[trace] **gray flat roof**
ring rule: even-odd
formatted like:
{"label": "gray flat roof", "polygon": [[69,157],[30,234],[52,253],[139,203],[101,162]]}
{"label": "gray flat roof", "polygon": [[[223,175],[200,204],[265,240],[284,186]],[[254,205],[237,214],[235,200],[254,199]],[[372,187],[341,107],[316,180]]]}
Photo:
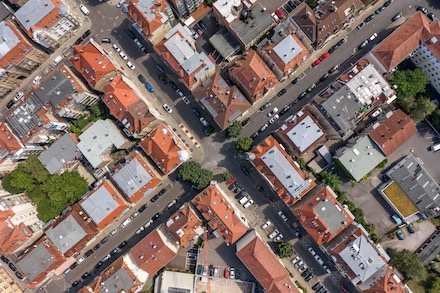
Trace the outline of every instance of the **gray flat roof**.
{"label": "gray flat roof", "polygon": [[64,100],[76,91],[76,90],[68,78],[64,74],[61,70],[58,70],[53,76],[40,85],[40,87],[33,92],[40,100],[43,104],[47,104],[49,101],[55,108],[58,104]]}
{"label": "gray flat roof", "polygon": [[[0,20],[3,20],[10,15],[13,11],[10,7],[3,2],[0,2]],[[0,35],[2,35],[1,33]]]}
{"label": "gray flat roof", "polygon": [[80,204],[83,209],[92,219],[96,225],[97,225],[113,212],[115,210],[120,206],[114,197],[110,194],[105,185],[101,185],[98,189],[94,191],[83,201]]}
{"label": "gray flat roof", "polygon": [[326,201],[320,200],[318,204],[315,205],[314,210],[322,219],[334,235],[338,233],[335,233],[341,228],[345,226],[344,222],[347,220],[343,211],[339,206],[328,200]]}
{"label": "gray flat roof", "polygon": [[33,1],[27,1],[20,9],[15,12],[15,16],[25,29],[28,30],[39,22],[50,12],[56,7],[51,0],[35,0]]}
{"label": "gray flat roof", "polygon": [[112,176],[112,178],[122,190],[126,196],[131,197],[140,190],[143,186],[147,184],[152,180],[152,176],[148,172],[139,162],[138,160],[134,158],[119,170],[115,172]]}
{"label": "gray flat roof", "polygon": [[134,282],[133,280],[127,273],[124,269],[120,268],[107,279],[106,280],[101,282],[102,287],[104,287],[101,292],[114,293],[118,293],[122,291],[127,292],[134,286]]}
{"label": "gray flat roof", "polygon": [[301,53],[303,49],[301,47],[292,36],[290,33],[273,48],[274,51],[285,65],[286,64],[288,63],[292,60],[299,54]]}
{"label": "gray flat roof", "polygon": [[365,136],[357,141],[354,145],[348,148],[343,149],[342,151],[338,151],[334,158],[338,159],[339,161],[353,177],[356,181],[360,181],[363,177],[376,167],[381,162],[387,158],[381,151],[378,147],[369,136]]}
{"label": "gray flat roof", "polygon": [[54,174],[59,172],[66,163],[73,159],[81,157],[81,153],[77,147],[76,143],[70,135],[66,133],[52,144],[49,148],[40,154],[38,158],[42,164],[43,164],[50,174]]}
{"label": "gray flat roof", "polygon": [[6,120],[8,124],[16,134],[20,137],[27,137],[32,129],[40,125],[40,120],[37,116],[36,113],[41,109],[42,105],[41,101],[33,94],[20,105],[14,109],[14,111],[7,116]]}
{"label": "gray flat roof", "polygon": [[409,155],[404,158],[395,166],[385,173],[395,181],[395,182],[405,193],[423,214],[429,217],[435,217],[440,215],[440,188],[438,184],[426,171],[417,159],[413,155]]}
{"label": "gray flat roof", "polygon": [[261,159],[265,164],[288,191],[291,196],[300,199],[302,193],[310,187],[310,183],[308,179],[304,180],[296,170],[284,156],[276,146],[274,146],[266,152],[261,158]]}
{"label": "gray flat roof", "polygon": [[56,261],[53,257],[41,242],[38,246],[33,249],[22,259],[17,263],[17,267],[25,274],[23,275],[28,277],[31,282],[42,273],[46,271],[48,267],[49,267]]}
{"label": "gray flat roof", "polygon": [[347,245],[347,247],[340,252],[339,255],[353,272],[356,275],[355,280],[357,280],[352,282],[357,284],[357,281],[363,282],[367,280],[374,274],[383,267],[386,263],[378,252],[363,234],[362,235]]}
{"label": "gray flat roof", "polygon": [[235,32],[243,44],[247,45],[250,43],[267,29],[274,24],[274,21],[270,15],[263,7],[259,2],[251,9],[251,13],[255,19],[248,18],[248,22],[247,24],[243,21],[238,19],[234,21],[230,24],[230,28]]}
{"label": "gray flat roof", "polygon": [[[308,148],[317,140],[323,135],[322,131],[312,118],[308,115],[302,120],[286,134],[289,138],[295,145],[299,150],[302,153]],[[301,116],[298,112],[299,117]]]}
{"label": "gray flat roof", "polygon": [[330,117],[341,131],[346,134],[351,132],[355,125],[353,121],[355,118],[355,114],[363,105],[357,100],[355,96],[348,87],[344,85],[329,98],[324,101],[320,106],[330,115]]}
{"label": "gray flat roof", "polygon": [[240,45],[231,33],[224,27],[223,27],[215,33],[209,40],[211,44],[224,59],[228,58],[232,55],[238,53],[240,50]]}
{"label": "gray flat roof", "polygon": [[[3,21],[1,21],[0,24],[0,36],[2,36],[2,38],[0,38],[0,58],[2,58],[15,47],[20,43],[19,39],[7,24]],[[4,6],[2,4],[1,2],[0,7]]]}
{"label": "gray flat roof", "polygon": [[84,230],[75,219],[72,215],[70,215],[67,217],[57,225],[48,229],[45,233],[48,237],[55,245],[59,251],[63,254],[67,252],[70,249],[77,243],[87,235],[87,234]]}

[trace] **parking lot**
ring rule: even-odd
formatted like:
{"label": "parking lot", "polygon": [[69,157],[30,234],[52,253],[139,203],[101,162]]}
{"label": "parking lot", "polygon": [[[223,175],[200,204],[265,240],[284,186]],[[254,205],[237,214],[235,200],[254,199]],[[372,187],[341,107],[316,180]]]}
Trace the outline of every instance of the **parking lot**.
{"label": "parking lot", "polygon": [[382,238],[382,242],[381,244],[383,248],[393,248],[399,250],[406,249],[414,251],[436,230],[435,226],[429,221],[424,221],[419,223],[415,222],[412,224],[414,231],[413,235],[405,228],[400,229],[403,233],[405,238],[403,241],[396,238],[390,239],[386,236]]}

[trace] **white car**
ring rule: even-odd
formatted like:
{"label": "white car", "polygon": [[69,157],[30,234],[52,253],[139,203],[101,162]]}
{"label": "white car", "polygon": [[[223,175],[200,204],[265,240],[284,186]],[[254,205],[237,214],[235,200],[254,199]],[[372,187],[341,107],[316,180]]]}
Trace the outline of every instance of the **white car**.
{"label": "white car", "polygon": [[308,251],[314,256],[316,255],[316,251],[311,247],[308,247]]}
{"label": "white car", "polygon": [[119,52],[117,53],[121,52],[121,50],[117,44],[112,44],[113,49],[117,52]]}
{"label": "white car", "polygon": [[262,229],[266,229],[272,225],[271,221],[267,220],[261,227]]}
{"label": "white car", "polygon": [[172,109],[166,104],[164,104],[163,107],[168,113],[172,113]]}
{"label": "white car", "polygon": [[303,266],[299,267],[299,269],[298,269],[300,273],[304,272],[307,268],[308,269],[307,265],[304,264]]}
{"label": "white car", "polygon": [[124,52],[122,51],[119,52],[120,57],[124,60],[128,60],[128,58]]}
{"label": "white car", "polygon": [[83,257],[82,257],[79,259],[77,261],[78,264],[82,263],[85,259],[84,255]]}
{"label": "white car", "polygon": [[235,279],[235,268],[231,267],[230,270],[230,279]]}
{"label": "white car", "polygon": [[295,263],[294,266],[296,268],[298,268],[304,264],[303,260],[300,259],[300,260]]}
{"label": "white car", "polygon": [[37,75],[33,80],[33,84],[39,84],[41,81],[42,77],[39,75]]}
{"label": "white car", "polygon": [[151,220],[147,222],[144,226],[145,229],[149,227],[153,222],[153,220]]}
{"label": "white car", "polygon": [[277,235],[279,234],[279,232],[277,229],[275,230],[268,235],[269,238],[272,239]]}
{"label": "white car", "polygon": [[274,115],[278,112],[278,108],[275,107],[272,111],[267,114],[268,117],[270,117]]}
{"label": "white car", "polygon": [[269,120],[269,124],[273,124],[274,123],[279,119],[279,115],[277,114],[275,115]]}
{"label": "white car", "polygon": [[130,60],[129,62],[128,60],[127,65],[131,70],[135,70],[136,67],[135,66]]}
{"label": "white car", "polygon": [[128,218],[122,222],[121,227],[124,228],[132,221],[130,220],[132,219]]}
{"label": "white car", "polygon": [[183,96],[182,99],[186,105],[190,105],[190,103],[191,103],[187,97]]}
{"label": "white car", "polygon": [[210,126],[209,125],[209,124],[204,117],[200,117],[200,119],[199,119],[202,124],[206,127]]}
{"label": "white car", "polygon": [[377,37],[377,33],[375,33],[368,39],[371,41],[372,41]]}
{"label": "white car", "polygon": [[145,228],[142,226],[135,232],[137,235],[139,234],[143,231],[144,231]]}
{"label": "white car", "polygon": [[244,208],[248,208],[255,202],[251,199],[243,205]]}
{"label": "white car", "polygon": [[288,219],[282,211],[279,211],[278,214],[283,220],[284,221],[286,222]]}
{"label": "white car", "polygon": [[178,88],[176,92],[178,93],[179,97],[184,97],[184,96],[183,92],[179,89]]}
{"label": "white car", "polygon": [[295,256],[291,261],[294,265],[295,264],[299,261],[300,261],[300,257],[299,256]]}
{"label": "white car", "polygon": [[118,2],[116,6],[117,8],[121,8],[123,4],[125,4],[126,1],[124,0],[122,0]]}
{"label": "white car", "polygon": [[117,232],[117,229],[113,229],[115,230],[112,230],[109,234],[110,237],[114,236]]}
{"label": "white car", "polygon": [[63,59],[63,57],[59,55],[60,56],[58,56],[54,59],[53,64],[55,66],[59,64]]}
{"label": "white car", "polygon": [[14,102],[16,102],[23,98],[24,97],[24,93],[22,92],[18,92],[14,98],[14,100],[13,98]]}
{"label": "white car", "polygon": [[283,235],[280,233],[275,239],[276,242],[278,242],[282,240],[283,239]]}

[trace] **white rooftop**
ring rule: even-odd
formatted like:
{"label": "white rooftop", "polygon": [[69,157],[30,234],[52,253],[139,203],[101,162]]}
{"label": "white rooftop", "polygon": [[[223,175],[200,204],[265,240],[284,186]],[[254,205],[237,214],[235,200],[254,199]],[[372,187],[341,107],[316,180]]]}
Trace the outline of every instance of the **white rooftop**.
{"label": "white rooftop", "polygon": [[287,64],[292,60],[299,54],[301,53],[303,49],[301,47],[292,36],[292,35],[289,34],[273,48],[274,51],[282,61],[285,64]]}
{"label": "white rooftop", "polygon": [[279,149],[275,146],[274,146],[266,152],[261,158],[265,164],[288,191],[290,195],[299,199],[304,190],[308,189],[310,185],[310,181],[308,179],[304,180],[296,170],[284,156]]}
{"label": "white rooftop", "polygon": [[10,51],[19,44],[20,40],[19,39],[6,23],[7,22],[4,21],[0,22],[0,58],[2,58]]}
{"label": "white rooftop", "polygon": [[[140,162],[135,158],[134,158],[119,170],[115,172],[112,176],[113,179],[126,196],[131,197],[134,195],[152,180],[152,176],[150,174]],[[147,195],[153,190],[149,189],[144,191],[144,195]]]}
{"label": "white rooftop", "polygon": [[377,249],[368,241],[366,237],[362,233],[362,235],[352,242],[353,243],[348,244],[346,248],[339,253],[339,255],[344,261],[356,276],[352,281],[353,284],[357,284],[359,281],[363,282],[367,280],[374,274],[383,267],[386,263],[379,253]]}
{"label": "white rooftop", "polygon": [[163,271],[156,279],[154,292],[174,292],[191,293],[195,293],[194,289],[195,275],[191,274],[176,272],[167,271]]}
{"label": "white rooftop", "polygon": [[14,14],[17,19],[26,30],[28,30],[39,22],[48,14],[52,11],[55,7],[51,0],[31,0],[33,1],[28,1],[18,10]]}
{"label": "white rooftop", "polygon": [[[322,131],[312,118],[308,114],[304,119],[300,121],[297,125],[287,132],[287,135],[292,142],[294,143],[301,153],[307,149],[317,140],[323,135]],[[301,110],[297,115],[302,116]]]}
{"label": "white rooftop", "polygon": [[80,142],[78,143],[78,147],[81,152],[91,165],[96,168],[104,161],[101,155],[113,146],[119,149],[124,145],[127,141],[125,137],[118,128],[111,120],[107,119],[108,120],[99,120],[97,121],[83,132],[79,137]]}
{"label": "white rooftop", "polygon": [[90,194],[82,201],[80,203],[81,208],[86,212],[96,225],[98,225],[104,220],[114,211],[120,206],[117,200],[108,190],[105,185],[101,185],[98,189],[95,190]]}
{"label": "white rooftop", "polygon": [[[139,0],[139,1],[136,5],[142,12],[147,20],[150,22],[154,20],[156,17],[157,12],[153,7],[157,1],[155,0]],[[159,12],[159,13],[161,17],[161,23],[165,23],[168,19],[168,16],[161,12]]]}
{"label": "white rooftop", "polygon": [[383,93],[387,97],[394,95],[394,91],[380,73],[376,70],[372,64],[368,64],[364,69],[359,72],[354,76],[346,84],[351,91],[359,101],[363,104],[370,104]]}
{"label": "white rooftop", "polygon": [[[238,18],[238,14],[234,14],[234,7],[236,7],[240,6],[241,2],[241,0],[217,0],[213,5],[218,12],[223,16],[228,23],[230,23],[234,21],[234,20]],[[255,1],[256,0],[252,1],[255,2]]]}

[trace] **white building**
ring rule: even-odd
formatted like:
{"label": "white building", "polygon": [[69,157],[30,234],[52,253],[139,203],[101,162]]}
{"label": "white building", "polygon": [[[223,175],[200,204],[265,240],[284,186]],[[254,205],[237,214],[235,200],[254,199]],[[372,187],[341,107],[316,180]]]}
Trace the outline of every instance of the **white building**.
{"label": "white building", "polygon": [[435,35],[430,38],[430,39],[420,45],[415,51],[412,55],[411,59],[415,65],[423,71],[426,75],[429,81],[434,88],[440,93],[440,43]]}

